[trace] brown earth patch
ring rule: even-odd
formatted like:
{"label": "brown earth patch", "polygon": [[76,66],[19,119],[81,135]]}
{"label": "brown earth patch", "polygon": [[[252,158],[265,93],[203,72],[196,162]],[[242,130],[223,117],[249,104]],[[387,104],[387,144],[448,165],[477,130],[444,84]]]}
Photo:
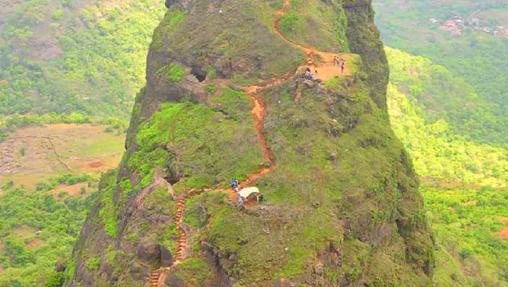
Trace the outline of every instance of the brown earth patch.
{"label": "brown earth patch", "polygon": [[77,183],[79,184],[71,185],[61,185],[54,189],[53,193],[55,197],[58,197],[60,193],[64,193],[70,196],[79,196],[83,194],[81,194],[82,188],[87,188],[87,183]]}
{"label": "brown earth patch", "polygon": [[18,226],[13,229],[13,232],[15,236],[21,238],[26,238],[35,235],[36,231],[36,229],[30,226],[26,225],[20,225],[22,226]]}
{"label": "brown earth patch", "polygon": [[36,238],[25,244],[26,248],[31,249],[35,249],[41,246],[43,242],[40,238]]}
{"label": "brown earth patch", "polygon": [[505,225],[504,229],[503,229],[499,232],[496,234],[503,240],[504,240],[508,241],[508,218],[505,218],[501,219],[501,223],[502,221]]}
{"label": "brown earth patch", "polygon": [[0,184],[11,180],[18,186],[23,186],[29,190],[34,189],[37,184],[45,181],[50,178],[66,173],[99,175],[100,173],[117,166],[123,152],[124,136],[105,132],[105,126],[88,124],[50,124],[52,125],[33,126],[20,129],[9,136],[4,142],[0,143]]}
{"label": "brown earth patch", "polygon": [[96,160],[91,162],[87,165],[91,168],[99,168],[103,166],[104,165],[100,160]]}

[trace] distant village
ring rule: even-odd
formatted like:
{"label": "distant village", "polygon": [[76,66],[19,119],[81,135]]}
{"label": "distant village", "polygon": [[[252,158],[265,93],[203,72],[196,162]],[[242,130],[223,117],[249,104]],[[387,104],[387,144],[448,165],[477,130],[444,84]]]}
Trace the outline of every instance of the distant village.
{"label": "distant village", "polygon": [[508,38],[508,28],[503,26],[488,26],[482,25],[480,18],[473,17],[465,19],[460,16],[454,16],[443,22],[434,18],[429,19],[430,22],[435,25],[439,25],[439,29],[441,30],[450,32],[451,34],[459,36],[463,34],[463,32],[467,30],[471,30],[485,33],[490,34],[494,36]]}

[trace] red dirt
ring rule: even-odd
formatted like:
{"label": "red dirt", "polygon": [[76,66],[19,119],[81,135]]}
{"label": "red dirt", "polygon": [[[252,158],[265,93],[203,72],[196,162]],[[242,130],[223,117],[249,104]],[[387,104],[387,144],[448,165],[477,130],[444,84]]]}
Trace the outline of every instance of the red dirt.
{"label": "red dirt", "polygon": [[92,168],[99,168],[103,166],[103,164],[100,160],[97,160],[93,161],[89,163],[88,164],[89,167]]}
{"label": "red dirt", "polygon": [[86,183],[77,183],[79,184],[69,185],[61,185],[55,188],[52,193],[57,199],[61,192],[63,192],[68,195],[71,196],[81,196],[82,194],[81,195],[82,187],[86,189],[87,185]]}
{"label": "red dirt", "polygon": [[[332,53],[320,51],[308,46],[297,43],[288,38],[280,31],[279,24],[290,4],[290,0],[284,0],[283,8],[277,12],[277,16],[272,26],[277,35],[288,44],[304,52],[307,57],[305,67],[313,67],[311,72],[317,71],[315,77],[323,81],[327,81],[336,77],[347,76],[352,75],[349,63],[351,62],[351,54],[345,53]],[[336,57],[341,58],[345,60],[345,67],[343,73],[340,69],[338,65],[336,65],[334,59]]]}
{"label": "red dirt", "polygon": [[[265,105],[261,98],[256,95],[265,89],[281,84],[294,76],[295,71],[292,71],[279,78],[271,79],[255,85],[244,87],[243,90],[252,101],[252,108],[251,112],[254,120],[257,135],[257,139],[262,148],[264,159],[268,166],[263,168],[252,174],[245,180],[240,183],[241,188],[254,185],[261,178],[274,170],[276,166],[275,156],[272,151],[266,139],[264,129],[264,121],[266,112]],[[273,23],[273,27],[277,35],[287,43],[305,52],[307,56],[306,63],[308,64],[300,67],[308,67],[309,63],[317,73],[316,78],[324,81],[340,76],[350,75],[350,70],[347,65],[343,73],[339,72],[339,67],[334,65],[334,57],[341,57],[348,63],[351,56],[347,54],[336,54],[318,51],[312,48],[295,43],[284,36],[279,28],[279,23],[290,3],[289,0],[285,0],[283,8],[277,11],[277,17]],[[175,223],[178,235],[178,243],[174,263],[169,267],[163,267],[150,273],[148,280],[151,287],[162,287],[167,276],[171,269],[176,266],[184,260],[186,256],[187,244],[187,235],[182,226],[185,214],[185,203],[188,198],[204,192],[221,192],[228,193],[229,198],[232,202],[236,202],[238,196],[232,189],[220,190],[204,189],[206,190],[192,190],[177,200]],[[319,58],[319,63],[315,60]]]}
{"label": "red dirt", "polygon": [[503,240],[504,240],[508,241],[508,218],[504,218],[500,220],[505,224],[505,228],[496,234]]}
{"label": "red dirt", "polygon": [[33,250],[31,249],[35,249],[42,245],[42,240],[38,238],[37,238],[35,239],[34,239],[25,245],[26,247],[27,248]]}

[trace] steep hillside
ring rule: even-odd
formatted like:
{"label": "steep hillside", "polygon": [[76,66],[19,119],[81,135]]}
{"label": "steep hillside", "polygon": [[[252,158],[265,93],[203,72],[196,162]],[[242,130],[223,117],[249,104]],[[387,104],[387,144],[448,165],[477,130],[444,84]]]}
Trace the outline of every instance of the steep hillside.
{"label": "steep hillside", "polygon": [[[448,121],[455,133],[470,137],[475,142],[505,146],[508,141],[505,124],[508,120],[508,108],[507,103],[508,89],[506,83],[508,79],[508,21],[505,16],[508,11],[508,4],[501,0],[475,1],[471,0],[457,1],[428,1],[378,0],[374,2],[377,13],[376,20],[382,32],[383,39],[387,46],[430,59],[433,63],[445,67],[450,73],[452,79],[462,79],[466,85],[462,88],[467,100],[466,105],[462,105],[459,99],[450,103],[435,101],[437,97],[430,91],[424,97],[442,105],[431,107],[423,112],[433,113],[447,109],[456,115]],[[471,109],[478,109],[477,113],[471,113]],[[443,97],[442,100],[450,100],[450,97]],[[442,77],[448,77],[437,70]],[[471,101],[471,94],[477,98]],[[441,89],[446,90],[449,88],[445,85]]]}
{"label": "steep hillside", "polygon": [[491,144],[479,144],[471,141],[470,137],[464,135],[461,129],[465,129],[478,136],[484,132],[492,121],[498,121],[497,117],[490,117],[488,112],[481,99],[470,85],[459,77],[455,76],[443,66],[432,63],[429,59],[422,57],[416,57],[398,50],[386,48],[390,64],[391,77],[388,89],[388,106],[394,131],[404,144],[413,158],[418,175],[429,180],[446,181],[454,185],[467,185],[505,187],[508,180],[508,149]]}
{"label": "steep hillside", "polygon": [[146,50],[149,44],[151,33],[163,14],[164,4],[159,0],[127,1],[115,1],[95,0],[91,1],[75,0],[17,1],[2,0],[0,16],[0,114],[5,116],[15,114],[79,113],[88,115],[113,116],[127,120],[134,96],[144,84],[143,69],[146,59]]}
{"label": "steep hillside", "polygon": [[[492,145],[475,143],[460,133],[456,133],[450,123],[450,116],[465,114],[470,105],[479,106],[475,101],[478,97],[466,92],[471,90],[467,83],[452,75],[445,67],[434,64],[427,58],[412,56],[401,51],[387,48],[387,53],[390,64],[391,80],[388,89],[388,105],[391,122],[395,132],[413,158],[416,172],[422,179],[422,190],[436,243],[436,262],[434,280],[434,286],[506,286],[508,282],[508,270],[505,263],[508,259],[508,241],[505,220],[508,216],[508,188],[508,149]],[[435,102],[444,101],[443,105],[451,105],[444,112],[434,108]],[[453,108],[455,102],[463,102],[465,107],[461,113]],[[424,95],[434,94],[429,98]]]}
{"label": "steep hillside", "polygon": [[121,157],[124,140],[124,133],[114,134],[110,127],[95,125],[55,124],[22,128],[11,134],[5,141],[0,143],[0,287],[23,286],[37,286],[56,287],[63,277],[54,270],[61,271],[64,262],[68,258],[88,212],[94,200],[94,196],[101,173],[118,166]]}
{"label": "steep hillside", "polygon": [[[429,286],[433,270],[433,241],[425,220],[422,199],[417,189],[418,185],[407,155],[391,130],[385,106],[385,95],[388,76],[385,56],[375,27],[370,1],[267,1],[226,0],[222,1],[165,1],[169,9],[154,35],[148,58],[146,87],[137,97],[122,163],[117,171],[104,176],[100,186],[99,199],[91,211],[66,269],[66,286],[347,286],[364,284],[371,286]],[[266,196],[264,201],[236,207],[236,194],[224,188],[231,177],[238,177],[244,186],[256,184]],[[346,67],[342,72],[333,64],[333,56],[346,59]],[[310,66],[316,80],[302,75],[306,65]],[[317,26],[301,24],[321,21]]]}

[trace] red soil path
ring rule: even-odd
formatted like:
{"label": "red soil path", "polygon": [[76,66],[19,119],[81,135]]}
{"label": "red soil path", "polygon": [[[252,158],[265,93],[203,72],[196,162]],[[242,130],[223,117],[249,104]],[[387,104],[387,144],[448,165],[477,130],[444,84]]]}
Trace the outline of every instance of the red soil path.
{"label": "red soil path", "polygon": [[[250,175],[245,180],[240,183],[241,188],[253,185],[257,181],[274,170],[276,166],[276,162],[275,157],[266,139],[264,129],[264,122],[266,111],[262,98],[258,96],[259,93],[268,88],[279,85],[294,76],[295,72],[292,71],[281,77],[268,80],[258,84],[241,88],[252,101],[252,108],[251,112],[254,120],[257,135],[257,139],[262,148],[263,156],[267,166]],[[312,67],[313,71],[317,71],[316,78],[325,81],[329,80],[335,77],[347,76],[351,74],[349,67],[350,54],[338,54],[323,52],[298,44],[287,38],[279,29],[279,23],[290,4],[289,0],[285,0],[282,9],[278,10],[276,19],[273,23],[273,27],[276,34],[287,43],[303,51],[307,56],[305,64],[300,67]],[[166,278],[171,269],[179,264],[186,258],[188,246],[187,234],[182,225],[185,213],[185,203],[189,197],[205,192],[221,192],[228,193],[230,199],[234,202],[237,198],[237,194],[230,189],[224,190],[218,190],[207,189],[203,190],[191,190],[185,195],[177,199],[175,222],[176,229],[178,234],[178,243],[173,264],[168,267],[163,267],[152,272],[149,277],[149,283],[151,287],[163,287]],[[338,67],[334,62],[335,56],[346,60],[346,67],[342,73]]]}
{"label": "red soil path", "polygon": [[[277,11],[277,15],[276,19],[273,23],[273,29],[280,38],[290,45],[304,52],[307,58],[305,67],[312,67],[312,72],[317,71],[315,77],[323,81],[327,81],[337,77],[352,75],[350,67],[351,59],[351,54],[345,53],[332,53],[319,51],[314,48],[297,43],[290,39],[289,39],[281,32],[279,24],[290,5],[290,0],[284,0],[282,9]],[[345,66],[344,71],[341,71],[339,66],[335,64],[335,57],[341,58],[345,60]]]}

